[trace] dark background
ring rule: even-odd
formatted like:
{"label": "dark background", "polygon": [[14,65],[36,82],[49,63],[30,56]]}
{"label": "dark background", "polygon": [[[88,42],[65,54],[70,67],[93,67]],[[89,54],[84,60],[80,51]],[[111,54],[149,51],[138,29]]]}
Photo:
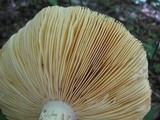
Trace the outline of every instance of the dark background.
{"label": "dark background", "polygon": [[[57,5],[61,6],[65,6],[65,7],[73,5],[78,5],[88,7],[93,10],[110,16],[122,22],[127,29],[137,38],[142,42],[147,52],[149,64],[149,79],[152,90],[152,106],[150,111],[147,115],[144,120],[160,120],[160,0],[0,0],[0,49],[4,45],[7,40],[22,27],[31,19],[43,8],[47,6]],[[0,120],[6,120],[5,116],[0,112]]]}

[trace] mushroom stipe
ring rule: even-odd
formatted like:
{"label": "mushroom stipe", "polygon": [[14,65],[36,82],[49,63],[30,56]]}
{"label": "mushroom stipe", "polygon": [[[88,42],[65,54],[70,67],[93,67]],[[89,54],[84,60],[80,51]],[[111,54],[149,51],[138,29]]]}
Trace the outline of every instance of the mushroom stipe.
{"label": "mushroom stipe", "polygon": [[110,17],[98,13],[82,7],[70,7],[66,8],[55,6],[45,8],[42,10],[20,30],[10,38],[0,51],[0,108],[9,120],[81,120],[142,120],[149,110],[151,102],[151,91],[148,79],[148,63],[146,57],[146,53],[141,42],[132,36],[121,23]]}

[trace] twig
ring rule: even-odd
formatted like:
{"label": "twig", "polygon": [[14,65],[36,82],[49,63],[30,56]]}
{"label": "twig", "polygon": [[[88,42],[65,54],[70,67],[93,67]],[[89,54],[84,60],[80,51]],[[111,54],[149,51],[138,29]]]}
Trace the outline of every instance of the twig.
{"label": "twig", "polygon": [[153,60],[158,50],[159,44],[160,46],[160,39],[159,39],[155,49],[153,54],[151,60]]}
{"label": "twig", "polygon": [[153,64],[153,61],[158,50],[160,44],[160,40],[159,38],[157,45],[156,43],[156,47],[152,56],[150,60],[150,66],[154,65]]}

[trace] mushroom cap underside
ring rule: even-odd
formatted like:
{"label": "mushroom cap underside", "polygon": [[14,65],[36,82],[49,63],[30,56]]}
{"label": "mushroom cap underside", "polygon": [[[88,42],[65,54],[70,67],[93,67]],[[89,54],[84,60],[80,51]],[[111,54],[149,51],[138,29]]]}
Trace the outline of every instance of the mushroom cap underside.
{"label": "mushroom cap underside", "polygon": [[125,29],[123,25],[114,19],[82,7],[70,7],[66,8],[55,6],[45,8],[42,10],[17,33],[13,35],[3,47],[0,52],[0,107],[9,120],[36,120],[38,119],[44,103],[49,100],[53,99],[54,100],[64,101],[70,105],[74,110],[79,120],[141,120],[150,109],[150,100],[151,92],[148,80],[148,65],[145,52],[141,42],[135,38]]}

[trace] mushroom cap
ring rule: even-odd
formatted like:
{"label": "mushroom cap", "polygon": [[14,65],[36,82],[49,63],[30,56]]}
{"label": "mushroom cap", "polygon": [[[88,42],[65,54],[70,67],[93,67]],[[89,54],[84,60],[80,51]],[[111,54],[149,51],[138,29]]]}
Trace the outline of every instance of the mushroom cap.
{"label": "mushroom cap", "polygon": [[145,52],[141,42],[132,36],[121,23],[110,17],[98,13],[82,7],[70,7],[66,8],[56,6],[45,8],[42,10],[20,30],[10,38],[0,51],[0,108],[9,120],[36,120],[38,119],[45,102],[52,100],[63,101],[73,108],[78,120],[141,120],[146,115],[150,108],[151,98],[151,91],[148,79],[148,65]]}

